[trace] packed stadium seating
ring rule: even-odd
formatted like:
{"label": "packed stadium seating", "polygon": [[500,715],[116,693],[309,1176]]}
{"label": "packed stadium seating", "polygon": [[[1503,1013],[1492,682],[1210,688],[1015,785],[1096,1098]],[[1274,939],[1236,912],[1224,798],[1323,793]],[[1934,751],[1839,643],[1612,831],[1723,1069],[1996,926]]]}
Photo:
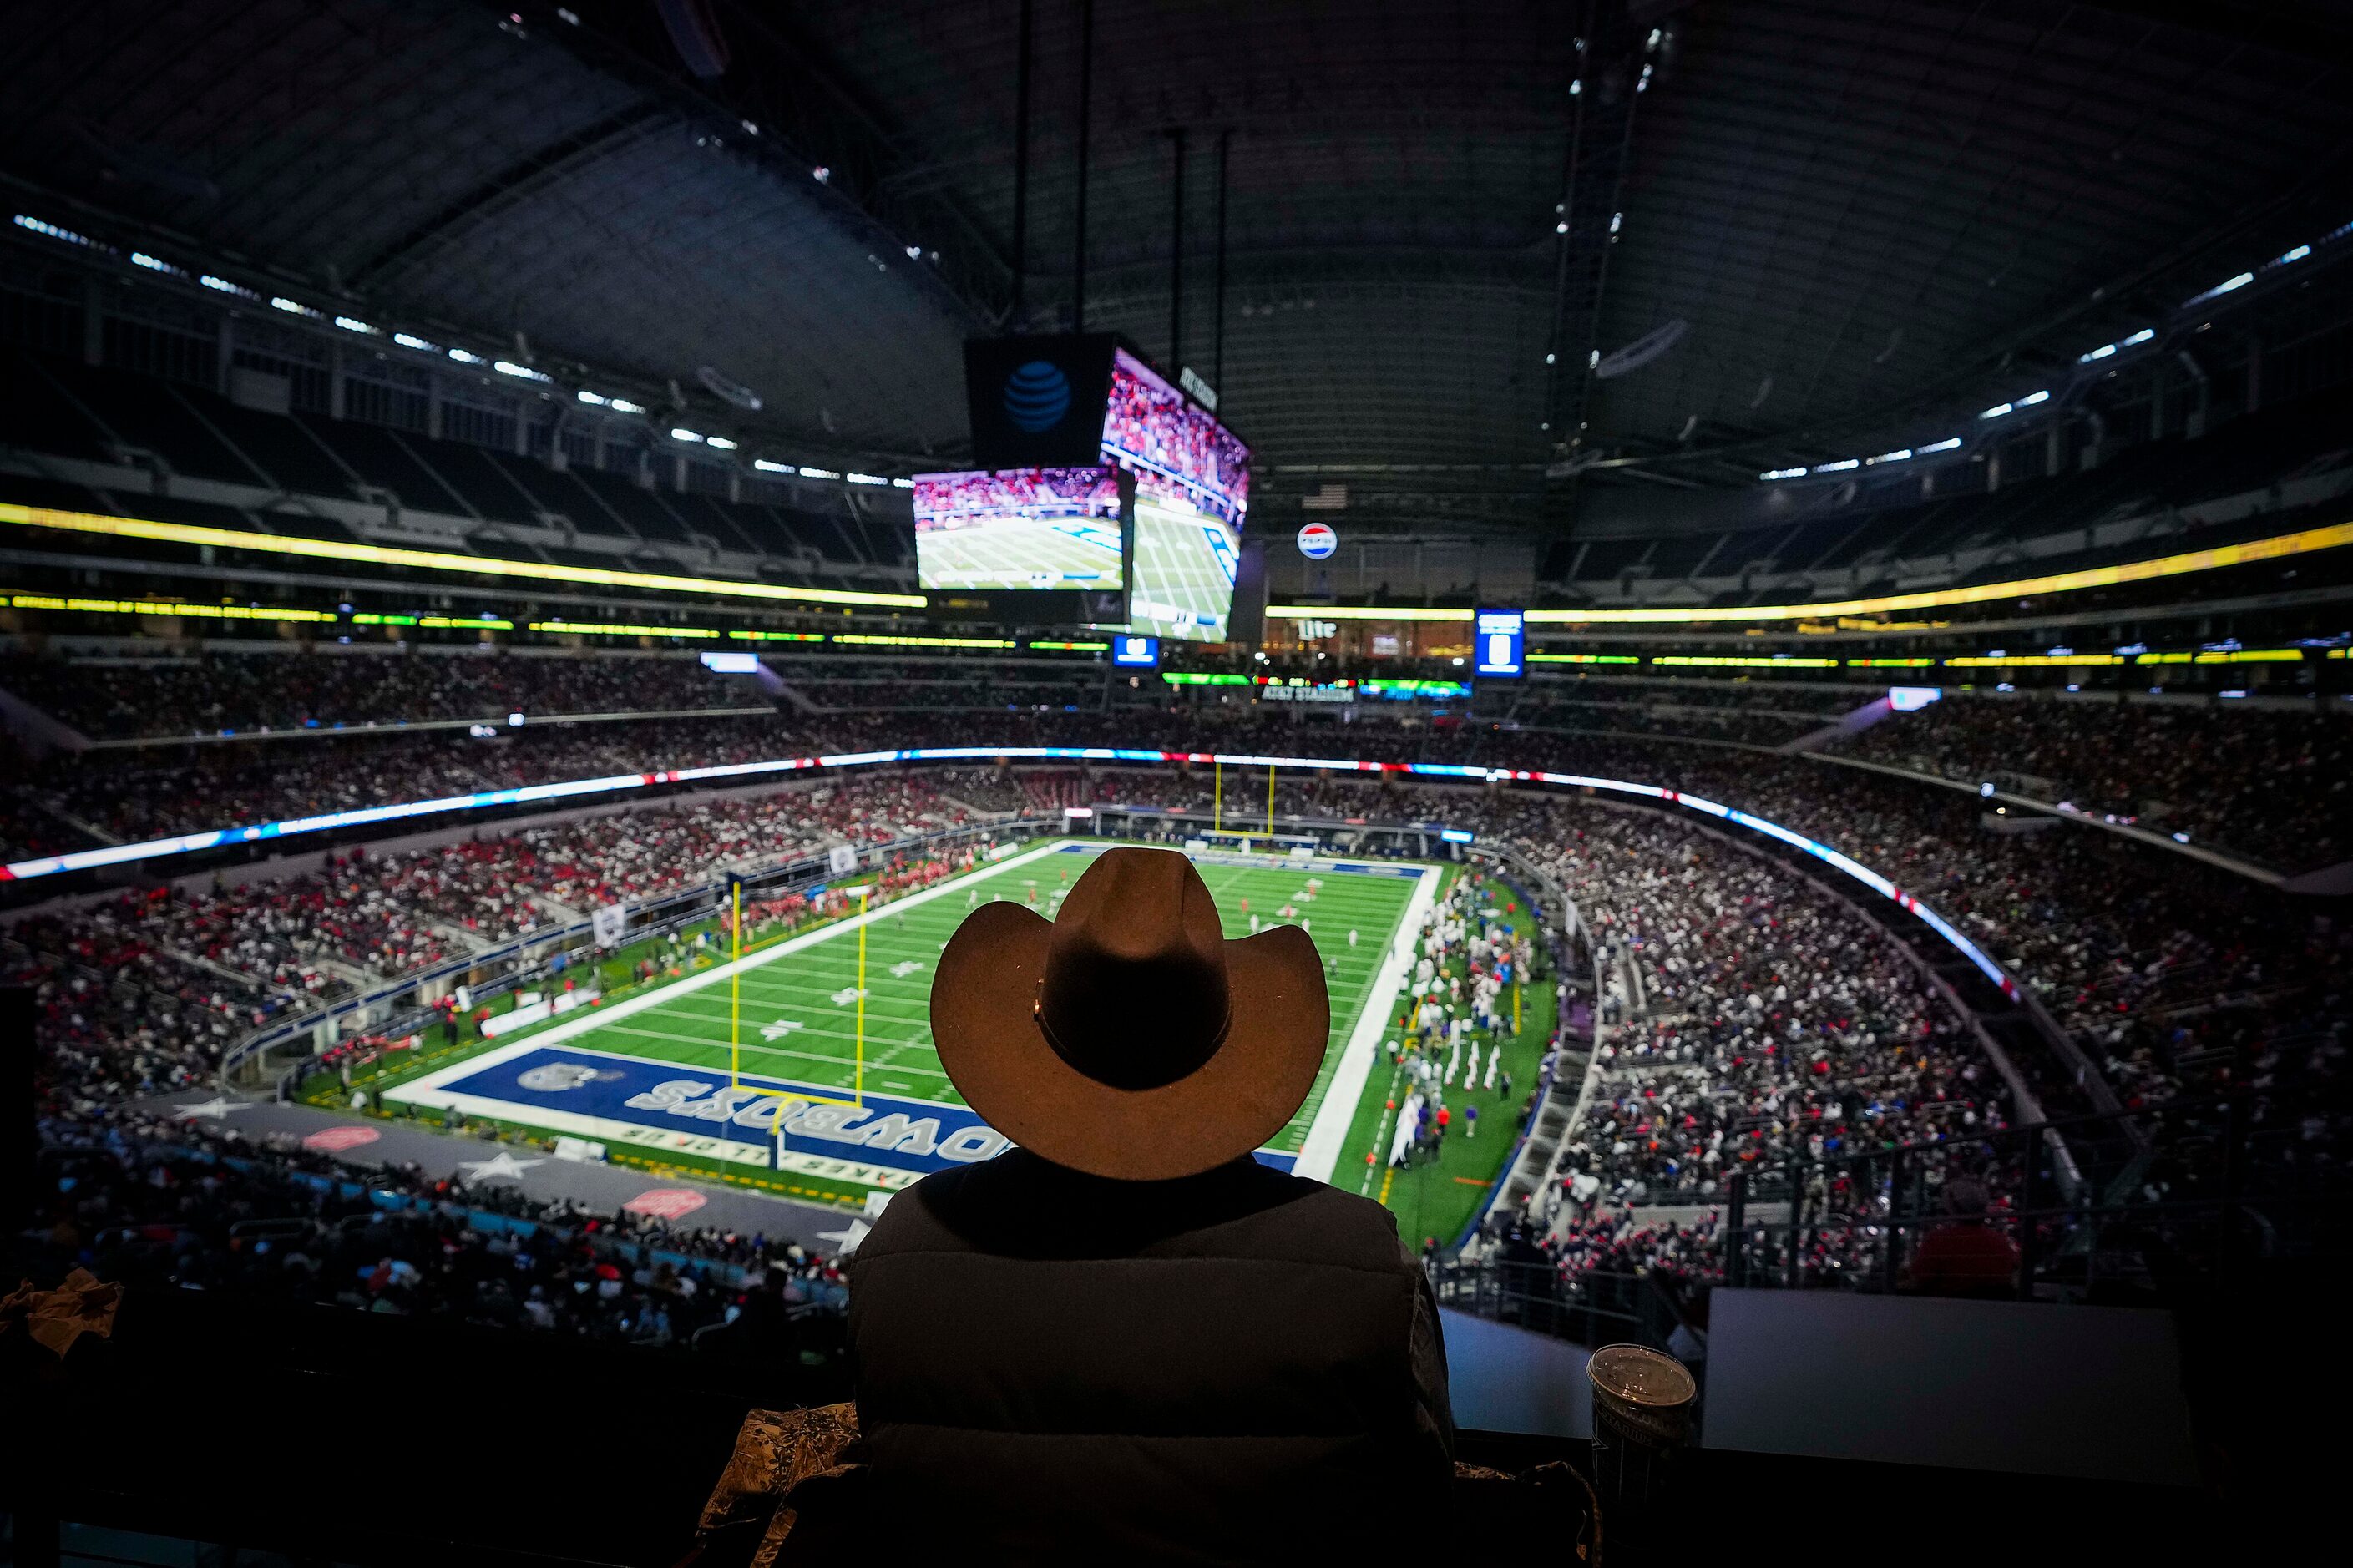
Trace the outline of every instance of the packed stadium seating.
{"label": "packed stadium seating", "polygon": [[[838,1311],[845,1297],[838,1261],[762,1236],[661,1224],[627,1214],[596,1215],[572,1202],[535,1203],[492,1184],[470,1186],[394,1165],[372,1172],[368,1190],[354,1198],[340,1191],[346,1171],[289,1137],[244,1138],[236,1131],[124,1114],[103,1124],[62,1121],[49,1125],[63,1191],[42,1226],[42,1250],[66,1264],[83,1259],[135,1289],[224,1290],[261,1301],[311,1302],[392,1314],[445,1314],[488,1325],[655,1346],[692,1342],[717,1354],[734,1349],[725,1333],[747,1316],[771,1337],[760,1352],[789,1352],[803,1337],[822,1347],[826,1337],[762,1320],[765,1290],[779,1308]],[[470,1224],[468,1209],[533,1222],[528,1234]],[[414,1205],[392,1211],[375,1194],[396,1194]]]}
{"label": "packed stadium seating", "polygon": [[0,688],[33,703],[93,740],[150,738],[426,721],[505,721],[515,711],[535,717],[772,706],[755,682],[714,675],[691,656],[595,658],[495,657],[490,650],[415,653],[337,651],[236,653],[173,659],[0,658]]}
{"label": "packed stadium seating", "polygon": [[2227,702],[2220,706],[2099,700],[1982,698],[1947,700],[1862,732],[1851,754],[1964,781],[2021,781],[2034,794],[2091,812],[2121,814],[2156,828],[2281,866],[2323,865],[2353,857],[2353,725],[2343,714],[2276,711]]}

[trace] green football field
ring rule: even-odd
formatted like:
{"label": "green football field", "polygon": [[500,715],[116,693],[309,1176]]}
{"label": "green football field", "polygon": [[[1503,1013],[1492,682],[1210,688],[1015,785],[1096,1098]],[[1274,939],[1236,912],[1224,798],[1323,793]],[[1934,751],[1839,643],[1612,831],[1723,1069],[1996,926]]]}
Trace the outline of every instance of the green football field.
{"label": "green football field", "polygon": [[[1110,845],[1089,840],[1050,845],[902,898],[872,912],[750,952],[733,974],[716,963],[598,1014],[576,1013],[502,1037],[431,1052],[411,1068],[380,1080],[389,1102],[433,1108],[438,1084],[454,1080],[486,1053],[557,1043],[570,1050],[679,1066],[726,1084],[737,1051],[741,1074],[849,1096],[853,1090],[945,1106],[962,1105],[931,1046],[927,1008],[934,962],[955,928],[978,903],[1000,898],[1032,905],[1048,916],[1093,857]],[[1327,862],[1295,867],[1212,853],[1195,857],[1231,937],[1286,917],[1305,924],[1325,961],[1332,1004],[1332,1033],[1324,1065],[1306,1102],[1268,1149],[1298,1157],[1301,1173],[1329,1177],[1375,1060],[1401,966],[1389,959],[1409,909],[1434,895],[1440,872],[1396,865],[1356,872]],[[582,1131],[521,1101],[491,1110],[491,1120],[545,1131]],[[741,1152],[706,1162],[673,1155],[671,1160],[802,1194],[803,1187],[743,1169]],[[871,1180],[845,1165],[804,1195],[855,1196],[835,1189]],[[861,933],[864,940],[862,1070],[859,995]],[[731,1053],[731,1008],[740,1016]],[[1342,1074],[1344,1056],[1357,1065]]]}
{"label": "green football field", "polygon": [[1120,532],[1116,521],[1079,517],[1046,518],[1008,516],[973,522],[957,529],[926,528],[917,533],[920,584],[927,589],[1119,588],[1123,583]]}

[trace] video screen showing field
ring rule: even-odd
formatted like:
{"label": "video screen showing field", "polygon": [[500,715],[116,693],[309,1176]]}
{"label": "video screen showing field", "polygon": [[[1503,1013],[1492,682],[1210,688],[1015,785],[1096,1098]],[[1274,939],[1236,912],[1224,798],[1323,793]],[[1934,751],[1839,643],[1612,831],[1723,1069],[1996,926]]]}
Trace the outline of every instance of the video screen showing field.
{"label": "video screen showing field", "polygon": [[1135,500],[1133,577],[1129,604],[1129,631],[1171,638],[1216,642],[1226,638],[1239,552],[1236,532],[1229,522],[1179,497],[1154,493],[1151,486],[1140,484]]}
{"label": "video screen showing field", "polygon": [[1120,497],[1115,476],[1108,468],[1029,469],[916,476],[913,497],[920,587],[928,591],[1033,590],[1117,590],[1124,585]]}

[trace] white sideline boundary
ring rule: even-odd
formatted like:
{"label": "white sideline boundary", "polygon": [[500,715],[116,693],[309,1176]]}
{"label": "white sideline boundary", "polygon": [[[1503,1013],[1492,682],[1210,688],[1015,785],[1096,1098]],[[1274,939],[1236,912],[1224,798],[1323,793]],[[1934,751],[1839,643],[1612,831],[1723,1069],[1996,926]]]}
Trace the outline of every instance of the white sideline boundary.
{"label": "white sideline boundary", "polygon": [[1392,935],[1391,948],[1369,991],[1294,1164],[1293,1174],[1330,1184],[1342,1147],[1370,1073],[1378,1043],[1386,1030],[1387,1016],[1408,973],[1412,936],[1423,917],[1434,903],[1442,867],[1424,867],[1419,884]]}

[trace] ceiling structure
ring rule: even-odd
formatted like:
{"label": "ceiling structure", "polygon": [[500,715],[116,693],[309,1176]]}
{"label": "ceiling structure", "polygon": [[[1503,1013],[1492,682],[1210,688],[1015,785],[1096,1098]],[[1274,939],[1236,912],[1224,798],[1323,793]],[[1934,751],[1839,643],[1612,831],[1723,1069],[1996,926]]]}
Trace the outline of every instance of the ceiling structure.
{"label": "ceiling structure", "polygon": [[[1261,461],[1261,515],[1279,524],[1323,485],[1345,487],[1354,526],[1476,531],[1556,526],[1610,489],[1748,486],[1762,468],[1921,439],[2211,280],[2353,217],[2353,29],[2337,8],[1865,0],[1488,0],[1441,6],[1393,0],[1145,0],[1092,6],[1083,300],[1074,296],[1084,0],[1032,0],[1026,234],[1014,240],[1021,0],[871,0],[856,5],[638,0],[487,5],[468,0],[13,0],[0,6],[0,176],[329,290],[386,319],[453,324],[709,402],[693,377],[706,364],[762,395],[743,434],[952,461],[965,442],[959,341],[1019,325],[1111,329],[1211,380]],[[1589,377],[1590,360],[1680,321],[1682,338],[1651,363],[1608,381]],[[1171,342],[1178,131],[1185,132],[1182,344]],[[1223,144],[1225,311],[1214,311]]]}

